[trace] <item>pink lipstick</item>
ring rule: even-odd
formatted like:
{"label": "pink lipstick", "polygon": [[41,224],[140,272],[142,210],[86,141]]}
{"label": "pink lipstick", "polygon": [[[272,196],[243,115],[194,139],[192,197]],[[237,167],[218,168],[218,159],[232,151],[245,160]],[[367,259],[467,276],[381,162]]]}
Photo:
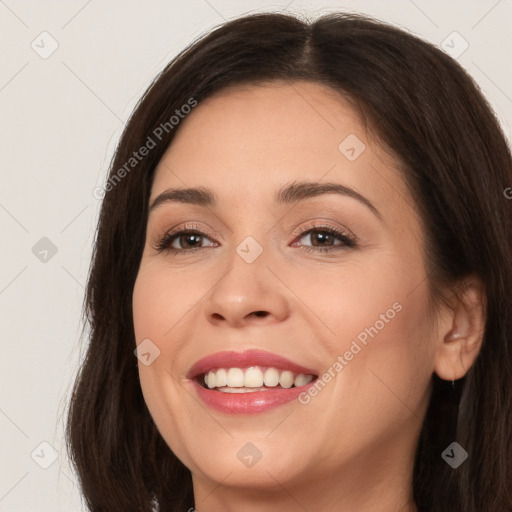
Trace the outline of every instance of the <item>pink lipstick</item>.
{"label": "pink lipstick", "polygon": [[266,411],[297,399],[298,395],[312,385],[317,377],[317,371],[304,366],[272,353],[255,349],[242,352],[226,351],[215,353],[196,362],[187,373],[199,397],[208,407],[224,413],[233,414],[249,414]]}

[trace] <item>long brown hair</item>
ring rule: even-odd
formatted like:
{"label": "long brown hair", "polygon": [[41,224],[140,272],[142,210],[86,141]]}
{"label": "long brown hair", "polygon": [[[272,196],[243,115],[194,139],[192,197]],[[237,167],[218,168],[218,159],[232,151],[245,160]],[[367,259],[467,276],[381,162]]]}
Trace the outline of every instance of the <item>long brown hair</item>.
{"label": "long brown hair", "polygon": [[[424,223],[427,246],[425,260],[436,301],[442,285],[452,285],[472,273],[483,279],[487,294],[487,317],[482,349],[474,365],[454,388],[434,375],[431,399],[420,437],[414,467],[414,498],[420,512],[501,512],[512,509],[512,203],[505,192],[512,184],[512,161],[507,142],[490,107],[472,79],[458,63],[431,44],[387,24],[360,15],[328,14],[310,23],[285,14],[256,14],[226,22],[186,48],[159,74],[139,102],[125,128],[111,164],[109,182],[102,203],[84,304],[84,321],[89,328],[87,353],[75,384],[69,410],[67,434],[69,452],[76,467],[86,502],[94,512],[150,512],[156,504],[163,511],[183,511],[194,505],[190,471],[172,453],[155,427],[144,401],[137,375],[131,298],[144,246],[149,196],[155,168],[180,126],[170,126],[170,117],[192,100],[199,102],[229,85],[270,81],[309,80],[330,86],[356,105],[365,120],[394,155]],[[440,455],[452,441],[457,441],[470,455],[458,469],[452,469]],[[133,168],[126,166],[134,152],[147,143],[150,136],[155,145]]]}

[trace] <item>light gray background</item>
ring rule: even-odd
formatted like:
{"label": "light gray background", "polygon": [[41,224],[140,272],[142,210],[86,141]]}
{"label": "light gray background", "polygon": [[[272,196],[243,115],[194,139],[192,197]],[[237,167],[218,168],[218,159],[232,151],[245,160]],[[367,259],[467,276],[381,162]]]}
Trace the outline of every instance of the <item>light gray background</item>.
{"label": "light gray background", "polygon": [[[63,443],[64,413],[81,352],[79,340],[81,306],[99,207],[92,190],[104,182],[108,165],[125,120],[149,82],[178,51],[203,32],[223,21],[250,11],[283,10],[314,16],[333,10],[364,12],[397,24],[439,45],[455,30],[470,46],[457,58],[480,85],[495,110],[509,141],[512,118],[512,73],[510,63],[512,44],[512,0],[448,1],[403,0],[385,1],[299,1],[267,2],[263,0],[121,1],[26,1],[0,0],[0,129],[1,159],[0,222],[2,237],[0,275],[0,382],[0,512],[57,511],[71,512],[84,510]],[[44,254],[44,246],[31,249],[45,236],[57,247],[56,255]],[[464,41],[450,35],[448,44],[460,50]],[[40,54],[51,50],[52,38],[59,44],[54,54],[44,59]],[[54,456],[59,458],[46,469]],[[44,30],[52,36],[39,36]]]}

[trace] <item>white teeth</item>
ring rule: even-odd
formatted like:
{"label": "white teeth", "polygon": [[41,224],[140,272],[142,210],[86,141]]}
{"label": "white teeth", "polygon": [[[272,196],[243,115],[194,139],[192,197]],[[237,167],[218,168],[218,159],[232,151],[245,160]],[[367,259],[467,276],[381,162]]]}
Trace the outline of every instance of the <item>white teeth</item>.
{"label": "white teeth", "polygon": [[244,387],[244,373],[242,369],[238,368],[230,368],[227,373],[227,381],[226,385],[230,387]]}
{"label": "white teeth", "polygon": [[218,369],[216,373],[215,387],[219,387],[226,386],[227,384],[227,371],[224,369]]}
{"label": "white teeth", "polygon": [[215,373],[212,371],[210,371],[208,375],[208,378],[206,382],[206,383],[210,389],[211,388],[215,387],[216,377],[215,378]]}
{"label": "white teeth", "polygon": [[280,385],[284,388],[289,388],[293,385],[294,381],[294,374],[290,371],[283,371],[280,376],[279,381]]}
{"label": "white teeth", "polygon": [[306,375],[301,373],[296,376],[295,377],[294,383],[295,387],[303,386],[304,385],[308,383],[313,379],[313,375]]}
{"label": "white teeth", "polygon": [[280,385],[283,388],[287,389],[293,386],[297,387],[305,385],[312,381],[314,376],[301,373],[295,375],[292,371],[286,370],[283,371],[272,367],[267,368],[255,367],[250,367],[244,370],[240,368],[219,369],[210,371],[204,375],[204,382],[209,389],[216,388],[222,388],[218,390],[233,393],[239,393],[264,390]]}
{"label": "white teeth", "polygon": [[257,388],[263,386],[263,373],[261,369],[257,367],[252,367],[245,370],[244,381],[244,386],[250,388]]}
{"label": "white teeth", "polygon": [[247,393],[259,391],[268,391],[268,388],[263,387],[257,388],[240,387],[232,388],[226,386],[220,389],[219,390],[219,391],[229,393]]}
{"label": "white teeth", "polygon": [[279,383],[279,372],[277,369],[273,368],[269,368],[265,371],[264,378],[264,382],[265,386],[272,387],[277,386]]}

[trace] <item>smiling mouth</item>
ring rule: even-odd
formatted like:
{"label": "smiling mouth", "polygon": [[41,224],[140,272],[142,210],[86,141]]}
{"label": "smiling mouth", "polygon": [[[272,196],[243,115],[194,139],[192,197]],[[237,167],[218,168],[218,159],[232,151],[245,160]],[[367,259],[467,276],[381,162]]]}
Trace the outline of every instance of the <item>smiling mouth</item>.
{"label": "smiling mouth", "polygon": [[196,377],[197,381],[201,387],[214,391],[225,393],[248,393],[260,391],[270,391],[280,389],[287,389],[300,387],[308,384],[318,377],[313,374],[298,373],[288,370],[284,370],[273,367],[251,366],[246,368],[233,367],[227,368],[215,368],[201,374]]}

